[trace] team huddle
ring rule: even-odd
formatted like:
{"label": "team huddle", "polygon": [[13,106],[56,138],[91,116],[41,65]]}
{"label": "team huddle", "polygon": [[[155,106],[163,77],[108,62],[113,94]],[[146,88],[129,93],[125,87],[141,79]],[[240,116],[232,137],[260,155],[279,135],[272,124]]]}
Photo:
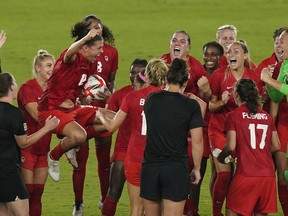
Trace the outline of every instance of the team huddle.
{"label": "team huddle", "polygon": [[[16,82],[12,74],[5,72],[0,73],[0,136],[2,141],[0,145],[0,215],[23,215],[38,216],[42,214],[41,198],[48,175],[56,182],[61,180],[59,160],[64,154],[73,168],[72,180],[75,199],[71,215],[78,216],[84,215],[84,202],[83,195],[87,161],[89,154],[89,140],[95,142],[101,195],[98,206],[103,216],[117,215],[117,206],[126,180],[128,190],[131,216],[171,216],[199,216],[200,189],[206,170],[208,158],[211,164],[210,192],[212,207],[211,215],[265,215],[279,211],[277,207],[277,192],[284,216],[288,214],[288,155],[287,150],[288,132],[288,105],[286,97],[288,93],[288,27],[276,29],[273,35],[274,41],[274,54],[256,66],[250,58],[247,45],[244,40],[237,41],[237,29],[232,25],[225,25],[218,28],[215,41],[208,42],[203,47],[203,64],[189,54],[191,41],[188,33],[184,30],[178,30],[174,32],[170,41],[170,52],[149,61],[137,57],[131,64],[129,74],[130,84],[118,90],[115,89],[115,79],[118,66],[118,52],[114,45],[114,36],[108,27],[96,15],[89,15],[74,25],[70,33],[75,40],[70,47],[62,52],[57,60],[45,50],[39,50],[33,62],[33,78],[22,84],[18,90]],[[50,150],[50,144],[53,132],[59,139],[59,144]],[[112,156],[110,154],[113,132],[118,131]],[[6,36],[3,30],[0,34],[0,47],[5,43]],[[18,108],[11,104],[17,95]]]}

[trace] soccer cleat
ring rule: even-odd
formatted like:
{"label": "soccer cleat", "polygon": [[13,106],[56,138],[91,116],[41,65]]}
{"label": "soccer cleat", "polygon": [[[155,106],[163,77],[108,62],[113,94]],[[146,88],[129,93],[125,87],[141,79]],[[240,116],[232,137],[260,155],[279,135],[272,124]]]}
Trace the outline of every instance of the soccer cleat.
{"label": "soccer cleat", "polygon": [[54,181],[58,182],[60,179],[60,172],[59,161],[53,160],[48,154],[48,173],[52,179]]}
{"label": "soccer cleat", "polygon": [[70,164],[76,168],[78,168],[78,163],[76,157],[76,150],[77,149],[73,148],[71,149],[65,153],[66,156]]}
{"label": "soccer cleat", "polygon": [[84,207],[83,203],[76,203],[73,207],[72,216],[83,216],[84,214]]}
{"label": "soccer cleat", "polygon": [[101,211],[103,207],[103,205],[102,196],[101,198],[100,196],[100,199],[98,203],[98,207]]}

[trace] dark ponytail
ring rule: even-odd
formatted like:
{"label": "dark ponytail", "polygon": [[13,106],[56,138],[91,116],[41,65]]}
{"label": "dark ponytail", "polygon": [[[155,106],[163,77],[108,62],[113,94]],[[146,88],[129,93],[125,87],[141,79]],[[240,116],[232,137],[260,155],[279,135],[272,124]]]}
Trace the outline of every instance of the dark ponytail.
{"label": "dark ponytail", "polygon": [[246,102],[246,104],[250,112],[250,114],[255,114],[260,106],[260,98],[257,87],[256,83],[252,80],[247,78],[242,78],[244,79],[240,79],[236,84],[236,91],[238,94],[242,102]]}

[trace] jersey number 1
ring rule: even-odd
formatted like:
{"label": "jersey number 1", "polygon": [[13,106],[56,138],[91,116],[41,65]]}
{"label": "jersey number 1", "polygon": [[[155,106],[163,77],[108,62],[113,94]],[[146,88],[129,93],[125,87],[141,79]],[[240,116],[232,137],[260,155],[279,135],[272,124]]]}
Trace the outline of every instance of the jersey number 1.
{"label": "jersey number 1", "polygon": [[263,131],[262,134],[261,140],[259,146],[260,149],[263,149],[265,145],[265,140],[267,133],[268,125],[260,124],[254,125],[256,124],[249,124],[250,136],[250,141],[252,149],[256,149],[256,128],[257,130],[261,130]]}
{"label": "jersey number 1", "polygon": [[143,110],[141,114],[142,118],[142,122],[141,131],[141,135],[145,136],[147,132],[147,128],[146,119],[144,111]]}

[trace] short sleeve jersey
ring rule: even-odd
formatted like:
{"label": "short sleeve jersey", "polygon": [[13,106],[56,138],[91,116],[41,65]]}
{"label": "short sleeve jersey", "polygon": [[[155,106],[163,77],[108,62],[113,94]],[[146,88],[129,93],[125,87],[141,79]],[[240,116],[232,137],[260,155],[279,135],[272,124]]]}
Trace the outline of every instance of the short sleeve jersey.
{"label": "short sleeve jersey", "polygon": [[147,97],[149,93],[160,90],[160,88],[151,85],[142,89],[131,92],[125,97],[120,109],[124,112],[130,117],[130,121],[131,135],[128,146],[127,154],[126,158],[134,162],[142,163],[144,151],[146,144],[146,134],[147,130],[146,125],[146,121],[144,113],[144,104]]}
{"label": "short sleeve jersey", "polygon": [[[207,77],[207,74],[203,66],[197,59],[192,56],[188,55],[186,59],[187,66],[189,74],[189,77],[187,85],[185,89],[185,92],[190,92],[194,94],[199,95],[199,90],[197,85],[197,81],[203,76]],[[166,54],[165,54],[160,58],[163,59],[168,66],[170,66],[172,62],[172,60],[170,54],[170,53]]]}
{"label": "short sleeve jersey", "polygon": [[[92,69],[93,73],[98,75],[102,77],[106,83],[106,85],[109,81],[110,75],[112,72],[116,72],[118,68],[118,53],[117,49],[108,44],[104,43],[103,49],[103,53],[96,57],[96,61],[92,64]],[[96,106],[104,107],[106,103],[106,101],[102,100],[104,101],[95,101],[91,103],[91,105]]]}
{"label": "short sleeve jersey", "polygon": [[20,165],[20,149],[15,139],[14,135],[25,135],[27,127],[25,121],[24,115],[20,109],[8,103],[0,102],[0,161],[0,179],[7,179],[12,178],[16,175],[14,174],[19,172],[20,168],[19,163]]}
{"label": "short sleeve jersey", "polygon": [[[130,116],[128,115],[127,117],[120,127],[119,127],[115,143],[115,151],[127,151],[129,141],[131,133],[130,120]],[[122,103],[126,95],[133,91],[132,85],[128,85],[114,92],[109,99],[108,104],[108,109],[109,109],[116,112],[120,109]]]}
{"label": "short sleeve jersey", "polygon": [[[283,96],[283,97],[280,103],[277,116],[277,121],[282,124],[284,125],[288,125],[288,111],[287,113],[288,107],[288,100],[286,95],[285,97],[282,93],[278,92],[276,89],[272,89],[276,92],[277,91],[278,93],[279,94]],[[279,75],[281,66],[282,66],[282,62],[278,62],[273,72],[272,78],[275,79],[277,79]],[[273,90],[271,89],[267,90],[269,91]]]}
{"label": "short sleeve jersey", "polygon": [[76,58],[73,62],[68,64],[64,63],[64,57],[67,51],[68,50],[64,50],[56,62],[53,71],[52,75],[48,81],[47,88],[44,92],[39,103],[38,109],[39,111],[46,110],[57,109],[61,103],[67,99],[71,99],[75,104],[77,98],[80,94],[82,89],[88,78],[91,74],[91,63],[88,63],[84,57],[79,53],[76,54]]}
{"label": "short sleeve jersey", "polygon": [[275,170],[270,149],[271,149],[271,142],[272,132],[276,130],[274,124],[272,117],[267,113],[259,108],[255,115],[250,116],[249,111],[245,104],[244,104],[228,114],[225,123],[225,127],[226,131],[236,131],[237,143],[236,149],[237,163],[237,173],[247,176],[275,176]]}
{"label": "short sleeve jersey", "polygon": [[268,67],[269,65],[273,65],[277,64],[277,59],[275,53],[274,53],[269,57],[260,62],[256,69],[256,72],[260,74],[261,74],[261,72],[264,67]]}
{"label": "short sleeve jersey", "polygon": [[[17,98],[18,106],[23,112],[27,123],[27,135],[29,135],[37,131],[44,126],[34,120],[29,113],[25,108],[26,105],[33,102],[39,103],[39,101],[43,92],[42,88],[40,86],[36,80],[37,79],[31,79],[33,80],[29,80],[23,84],[21,86],[19,89]],[[49,152],[52,133],[47,133],[44,137],[40,139],[37,143],[27,148],[23,149],[23,151],[27,151],[32,153],[35,154],[46,154]]]}
{"label": "short sleeve jersey", "polygon": [[188,156],[187,149],[187,135],[191,129],[201,127],[203,126],[203,120],[198,102],[189,98],[182,94],[163,90],[159,92],[154,92],[149,95],[145,103],[144,108],[147,124],[147,144],[145,150],[144,161],[152,162],[166,160],[187,160]]}
{"label": "short sleeve jersey", "polygon": [[[218,100],[221,99],[222,95],[223,92],[228,91],[231,95],[226,105],[220,110],[212,113],[209,124],[209,127],[211,127],[219,129],[220,131],[224,131],[224,121],[227,114],[228,113],[233,110],[237,108],[237,106],[234,101],[233,95],[232,94],[234,87],[234,86],[237,81],[230,70],[229,71],[229,67],[225,68],[220,68],[213,73],[211,79],[210,86],[212,93],[212,95],[217,96]],[[249,78],[255,81],[257,84],[259,91],[260,95],[262,94],[263,90],[262,82],[260,80],[260,75],[255,72],[249,68],[245,67],[244,72],[242,76],[242,78]]]}
{"label": "short sleeve jersey", "polygon": [[96,61],[93,64],[93,69],[92,69],[95,74],[99,75],[104,79],[106,83],[109,82],[110,73],[112,72],[116,72],[118,68],[118,53],[117,49],[105,43],[104,44],[103,49],[103,53],[96,57]]}

